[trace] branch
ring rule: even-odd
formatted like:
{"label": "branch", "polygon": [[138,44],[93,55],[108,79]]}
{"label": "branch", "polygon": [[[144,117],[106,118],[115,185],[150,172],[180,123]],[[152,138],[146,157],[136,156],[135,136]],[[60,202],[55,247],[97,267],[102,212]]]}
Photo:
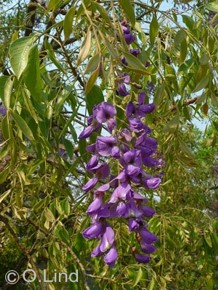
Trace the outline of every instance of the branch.
{"label": "branch", "polygon": [[[196,96],[195,98],[191,99],[189,99],[183,102],[185,103],[181,104],[184,106],[187,106],[196,102],[198,99]],[[173,106],[170,106],[169,110],[170,108],[170,111],[175,111],[177,107],[176,105],[171,105]]]}

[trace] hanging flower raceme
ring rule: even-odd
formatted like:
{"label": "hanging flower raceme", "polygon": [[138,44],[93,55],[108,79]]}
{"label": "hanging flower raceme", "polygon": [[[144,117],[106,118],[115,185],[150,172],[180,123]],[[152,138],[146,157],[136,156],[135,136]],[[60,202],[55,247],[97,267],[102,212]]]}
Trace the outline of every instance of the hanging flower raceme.
{"label": "hanging flower raceme", "polygon": [[[85,139],[92,135],[93,132],[99,131],[103,124],[110,134],[110,136],[98,136],[93,144],[88,145],[87,149],[92,155],[86,166],[87,171],[94,176],[82,187],[85,192],[92,191],[93,199],[87,210],[87,214],[91,217],[92,222],[90,226],[83,232],[83,236],[88,239],[95,239],[99,240],[98,244],[91,254],[92,257],[104,256],[104,260],[110,267],[114,266],[118,256],[116,245],[115,233],[110,222],[116,218],[123,219],[129,229],[129,231],[135,233],[138,245],[132,252],[136,260],[140,263],[148,263],[150,260],[150,254],[154,252],[156,248],[153,244],[157,241],[157,237],[148,230],[148,226],[145,220],[152,217],[155,213],[153,209],[146,206],[146,198],[142,195],[134,190],[134,188],[156,189],[160,185],[161,179],[159,175],[152,175],[144,170],[147,168],[159,168],[163,163],[162,159],[156,158],[157,154],[157,141],[149,136],[151,129],[145,125],[144,118],[155,109],[154,104],[145,104],[145,92],[141,91],[138,95],[138,103],[131,101],[127,104],[125,112],[127,128],[117,129],[115,119],[117,112],[115,106],[107,102],[103,102],[97,105],[93,108],[93,113],[87,120],[88,125],[80,135],[79,139]],[[125,86],[130,84],[130,75],[127,73],[122,73],[117,80],[117,86],[116,93],[120,96],[124,97],[131,94]],[[131,33],[126,22],[122,21],[121,24],[126,42],[130,44],[136,39]],[[117,162],[117,171],[109,166],[106,160]],[[132,49],[131,53],[137,56],[141,52],[137,49]]]}
{"label": "hanging flower raceme", "polygon": [[[142,254],[135,252],[133,254],[136,260],[141,263],[146,263],[150,260],[149,255],[156,249],[153,243],[157,241],[157,237],[150,233],[144,220],[146,218],[150,218],[154,215],[155,211],[149,207],[145,206],[146,198],[140,194],[134,191],[134,185],[141,186],[147,189],[155,189],[160,185],[161,179],[156,176],[152,176],[144,171],[144,164],[148,167],[160,166],[162,161],[152,157],[156,152],[157,146],[157,141],[149,136],[151,129],[144,124],[141,119],[154,110],[154,104],[144,104],[144,94],[143,92],[138,95],[138,103],[136,104],[129,102],[126,108],[126,115],[131,131],[126,128],[119,131],[114,126],[112,131],[108,127],[108,132],[113,132],[112,136],[98,136],[95,143],[88,146],[87,150],[93,154],[86,166],[87,171],[94,175],[83,187],[84,192],[93,191],[93,200],[87,210],[88,215],[92,218],[92,225],[83,232],[83,236],[88,239],[98,239],[99,243],[92,253],[92,257],[104,255],[104,260],[109,266],[113,266],[117,258],[117,253],[115,241],[115,235],[113,230],[109,223],[109,219],[119,218],[123,218],[128,225],[131,232],[135,232],[141,248]],[[115,107],[111,104],[104,102],[93,108],[92,122],[97,122],[101,125],[112,121],[116,124],[114,119],[116,112]],[[120,171],[114,176],[112,176],[108,165],[105,161],[105,158],[113,158],[119,162],[120,166]],[[86,134],[83,133],[86,129],[80,134],[80,138],[87,138]],[[98,186],[99,182],[108,179],[103,185]],[[133,123],[139,124],[135,127]]]}

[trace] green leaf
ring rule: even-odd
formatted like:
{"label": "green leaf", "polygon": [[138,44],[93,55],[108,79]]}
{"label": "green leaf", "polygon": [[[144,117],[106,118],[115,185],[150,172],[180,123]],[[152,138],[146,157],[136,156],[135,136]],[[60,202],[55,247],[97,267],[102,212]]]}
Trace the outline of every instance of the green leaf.
{"label": "green leaf", "polygon": [[70,204],[68,200],[69,199],[64,199],[64,200],[60,202],[61,206],[63,211],[66,216],[69,216],[70,212]]}
{"label": "green leaf", "polygon": [[55,218],[53,214],[49,208],[46,208],[44,214],[45,217],[48,222],[54,222],[55,220]]}
{"label": "green leaf", "polygon": [[149,285],[149,290],[153,290],[155,285],[155,279],[153,276],[152,279]]}
{"label": "green leaf", "polygon": [[64,146],[70,158],[74,157],[73,156],[74,150],[73,144],[68,139],[64,139],[63,144],[64,142]]}
{"label": "green leaf", "polygon": [[[2,120],[1,123],[1,128],[2,134],[5,140],[9,139],[10,136],[8,119],[6,115]],[[2,149],[1,150],[2,152]]]}
{"label": "green leaf", "polygon": [[19,115],[15,112],[11,112],[11,114],[17,125],[21,130],[26,137],[30,140],[34,140],[34,137],[31,130],[24,119]]}
{"label": "green leaf", "polygon": [[63,225],[58,225],[55,230],[55,232],[54,230],[56,236],[62,241],[67,244],[68,244],[70,243],[70,239],[68,231],[65,229]]}
{"label": "green leaf", "polygon": [[143,272],[141,268],[142,267],[140,267],[136,276],[133,286],[134,287],[139,283],[142,278],[143,274]]}
{"label": "green leaf", "polygon": [[62,6],[68,3],[70,1],[68,0],[50,0],[47,8],[49,12],[50,11],[52,11],[50,10],[54,11],[61,7]]}
{"label": "green leaf", "polygon": [[101,5],[96,2],[92,2],[91,4],[94,8],[98,10],[104,20],[109,24],[111,24],[111,22],[110,17],[109,17],[107,12],[102,5]]}
{"label": "green leaf", "polygon": [[35,47],[32,47],[29,53],[28,63],[25,70],[23,74],[24,80],[25,83],[32,96],[35,100],[40,101],[42,100],[42,88],[43,84],[42,83],[42,79],[40,73],[40,62],[38,50],[37,46],[33,46]]}
{"label": "green leaf", "polygon": [[180,64],[181,64],[185,61],[187,54],[188,49],[187,48],[187,42],[185,38],[181,43],[180,48]]}
{"label": "green leaf", "polygon": [[88,154],[86,150],[87,143],[85,139],[81,139],[79,140],[79,144],[78,148],[79,146],[79,151],[81,156],[83,160],[83,161],[87,163],[88,161]]}
{"label": "green leaf", "polygon": [[88,93],[89,95],[89,93],[93,87],[98,77],[99,73],[99,67],[97,67],[97,69],[93,71],[86,84],[85,91],[86,96]]}
{"label": "green leaf", "polygon": [[125,57],[127,61],[128,65],[129,68],[136,71],[137,73],[137,71],[147,75],[148,75],[152,74],[146,70],[148,69],[146,69],[144,64],[136,57],[130,53],[124,52],[123,53],[123,54]]}
{"label": "green leaf", "polygon": [[215,2],[209,3],[207,4],[206,7],[208,10],[218,13],[218,1],[213,1]]}
{"label": "green leaf", "polygon": [[211,238],[209,234],[205,233],[204,236],[204,238],[207,244],[211,249],[212,247],[212,242]]}
{"label": "green leaf", "polygon": [[167,125],[163,128],[163,132],[168,132],[173,133],[178,129],[179,123],[180,120],[179,115],[176,115],[170,122],[166,124]]}
{"label": "green leaf", "polygon": [[119,3],[122,8],[124,11],[126,15],[134,27],[135,23],[135,15],[133,5],[132,5],[130,0],[119,0]]}
{"label": "green leaf", "polygon": [[76,11],[76,7],[74,6],[70,8],[67,13],[65,17],[63,27],[64,28],[65,42],[68,38],[69,39],[70,34],[71,34],[73,29],[72,24],[74,16]]}
{"label": "green leaf", "polygon": [[10,107],[11,94],[13,86],[14,80],[13,76],[1,76],[0,79],[0,97],[3,101],[6,108],[9,109]]}
{"label": "green leaf", "polygon": [[9,51],[11,65],[15,74],[17,76],[18,80],[25,69],[27,65],[28,61],[29,53],[32,47],[34,41],[34,37],[33,36],[29,36],[27,37],[23,37],[18,39],[14,42],[11,45]]}
{"label": "green leaf", "polygon": [[86,74],[91,72],[96,69],[99,64],[100,60],[100,54],[98,53],[94,55],[89,61],[86,68],[85,73]]}
{"label": "green leaf", "polygon": [[154,15],[150,24],[150,30],[149,34],[150,38],[150,42],[151,46],[153,46],[155,39],[158,33],[158,29],[159,27],[156,15]]}
{"label": "green leaf", "polygon": [[182,17],[183,21],[190,30],[192,33],[194,29],[194,25],[195,23],[193,19],[193,18],[187,15],[182,15]]}
{"label": "green leaf", "polygon": [[112,57],[116,59],[117,58],[119,57],[119,54],[116,49],[113,45],[112,46],[109,40],[108,42],[107,35],[103,33],[99,30],[99,34],[100,34],[102,40],[104,41],[105,45],[106,46],[108,51]]}
{"label": "green leaf", "polygon": [[3,184],[8,177],[8,176],[10,172],[10,168],[6,167],[8,168],[6,168],[0,172],[0,184]]}
{"label": "green leaf", "polygon": [[93,107],[99,103],[103,102],[104,100],[104,96],[99,86],[95,85],[94,85],[90,91],[86,96],[86,105],[90,116],[92,113]]}
{"label": "green leaf", "polygon": [[210,78],[210,77],[208,74],[206,75],[198,82],[196,86],[192,92],[193,93],[197,92],[205,88],[209,82]]}
{"label": "green leaf", "polygon": [[91,28],[89,27],[84,40],[80,50],[79,53],[77,61],[77,65],[78,65],[83,62],[88,55],[90,51],[91,46],[91,42],[92,38]]}
{"label": "green leaf", "polygon": [[8,190],[2,194],[0,196],[0,203],[10,194],[11,190],[10,188],[9,190]]}

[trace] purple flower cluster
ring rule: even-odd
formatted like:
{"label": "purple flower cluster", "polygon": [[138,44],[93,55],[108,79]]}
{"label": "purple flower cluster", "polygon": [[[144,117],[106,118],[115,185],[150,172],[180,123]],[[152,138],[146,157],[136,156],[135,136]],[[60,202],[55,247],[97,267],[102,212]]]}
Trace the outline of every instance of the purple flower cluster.
{"label": "purple flower cluster", "polygon": [[[148,263],[150,254],[156,249],[153,244],[158,238],[147,230],[147,226],[144,219],[152,217],[156,211],[144,205],[146,201],[145,197],[133,190],[134,185],[141,186],[147,189],[156,189],[162,180],[157,176],[152,176],[144,171],[144,166],[150,167],[161,166],[162,160],[153,157],[156,152],[157,146],[157,141],[149,136],[151,129],[144,124],[142,120],[145,116],[154,110],[154,104],[144,104],[145,95],[143,92],[138,95],[138,103],[129,102],[126,108],[126,116],[128,120],[129,126],[119,131],[117,130],[110,136],[98,136],[95,143],[88,146],[87,149],[93,155],[86,166],[87,171],[94,176],[83,186],[83,190],[87,192],[96,188],[93,193],[93,201],[88,208],[87,212],[92,218],[92,225],[83,232],[83,236],[88,239],[99,238],[99,243],[92,253],[92,257],[104,255],[104,260],[109,266],[113,266],[117,258],[117,254],[115,242],[115,235],[113,230],[107,221],[108,219],[117,218],[122,218],[126,220],[130,231],[135,232],[143,254],[133,253],[138,262]],[[99,104],[93,109],[92,122],[89,127],[96,123],[101,124],[111,122],[116,123],[114,119],[116,112],[116,108],[108,103],[104,102]],[[114,158],[118,163],[120,169],[116,176],[112,175],[109,165],[105,161],[105,157]],[[87,138],[86,129],[80,134],[80,138]],[[97,183],[108,178],[108,181],[102,185],[96,187]]]}
{"label": "purple flower cluster", "polygon": [[[154,210],[146,206],[146,198],[142,195],[134,190],[135,187],[143,187],[146,189],[156,189],[160,185],[161,179],[159,175],[152,175],[145,171],[145,167],[150,168],[157,168],[163,165],[162,159],[157,158],[157,141],[149,136],[151,129],[145,125],[144,120],[147,114],[151,113],[155,108],[154,104],[145,104],[145,92],[141,91],[138,95],[138,99],[137,103],[131,101],[126,105],[125,115],[127,120],[128,126],[119,130],[116,126],[116,122],[115,117],[117,113],[115,106],[107,102],[103,102],[97,105],[93,109],[93,113],[87,120],[88,125],[80,135],[80,139],[88,138],[92,133],[97,131],[105,124],[110,136],[98,136],[93,144],[88,145],[87,149],[92,155],[86,166],[87,171],[94,176],[82,187],[85,192],[93,191],[93,200],[87,210],[88,215],[92,218],[92,224],[83,232],[83,236],[88,239],[98,239],[99,242],[96,248],[91,252],[92,257],[104,256],[104,260],[110,267],[114,266],[118,256],[116,248],[115,233],[108,221],[116,218],[123,219],[128,227],[130,232],[134,232],[139,243],[133,252],[135,259],[140,263],[148,263],[150,259],[150,254],[154,252],[156,248],[153,243],[157,241],[157,237],[149,231],[145,219],[150,218],[155,214]],[[116,93],[120,96],[124,97],[130,94],[125,85],[130,83],[130,77],[126,72],[118,76]],[[125,39],[128,45],[136,39],[130,32],[129,27],[123,20],[121,23]],[[113,158],[116,165],[116,169],[106,163],[108,157],[110,164]],[[132,49],[131,53],[137,56],[141,51]]]}

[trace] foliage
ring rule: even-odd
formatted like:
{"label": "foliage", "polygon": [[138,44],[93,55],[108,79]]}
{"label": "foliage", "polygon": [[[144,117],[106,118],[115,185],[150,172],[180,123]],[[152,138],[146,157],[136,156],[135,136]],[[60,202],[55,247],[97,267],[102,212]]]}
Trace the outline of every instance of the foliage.
{"label": "foliage", "polygon": [[[29,2],[6,1],[0,17],[3,24],[0,29],[0,97],[7,112],[1,116],[0,179],[0,264],[1,272],[0,279],[3,289],[8,289],[3,275],[12,268],[21,274],[25,269],[33,268],[38,278],[27,286],[21,277],[17,285],[26,289],[140,289],[209,289],[217,289],[218,285],[216,274],[218,250],[217,202],[218,198],[217,176],[213,166],[218,166],[216,137],[218,128],[217,114],[218,94],[216,81],[217,73],[217,1],[175,1],[172,6],[163,1],[99,1],[89,0],[43,1],[33,0]],[[96,244],[83,238],[81,232],[91,224],[86,212],[87,208],[92,199],[92,194],[83,194],[82,187],[90,177],[86,170],[85,165],[91,156],[86,150],[87,141],[77,137],[86,126],[86,117],[90,115],[94,106],[104,100],[112,103],[117,109],[117,123],[120,128],[125,128],[124,109],[129,100],[135,101],[135,94],[139,88],[147,92],[147,103],[155,102],[156,110],[146,117],[146,124],[153,129],[153,136],[158,140],[159,148],[165,162],[162,184],[158,190],[141,190],[157,213],[149,222],[149,230],[159,237],[157,248],[149,264],[138,264],[132,256],[130,245],[135,243],[135,236],[127,230],[126,225],[118,221],[115,225],[119,258],[114,267],[110,268],[100,259],[90,257],[90,252]],[[78,269],[78,283],[39,282],[45,269],[52,279],[54,272],[74,272]],[[132,49],[141,49],[138,57],[131,54],[124,38],[120,23],[124,18],[137,38],[131,45]],[[118,76],[124,71],[131,75],[130,94],[124,97],[116,95]],[[210,122],[204,133],[195,127],[196,118]],[[124,66],[121,60],[124,56],[128,64]]]}

